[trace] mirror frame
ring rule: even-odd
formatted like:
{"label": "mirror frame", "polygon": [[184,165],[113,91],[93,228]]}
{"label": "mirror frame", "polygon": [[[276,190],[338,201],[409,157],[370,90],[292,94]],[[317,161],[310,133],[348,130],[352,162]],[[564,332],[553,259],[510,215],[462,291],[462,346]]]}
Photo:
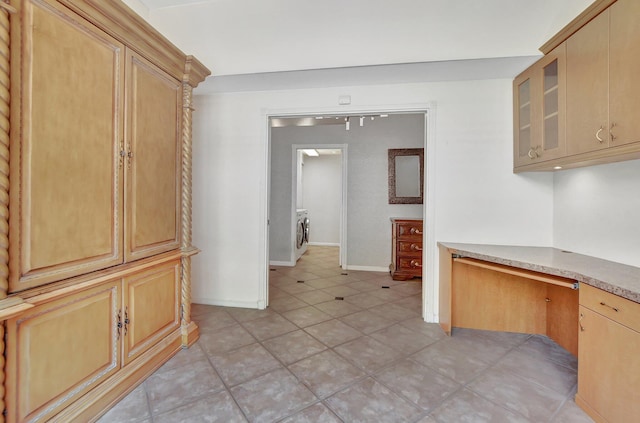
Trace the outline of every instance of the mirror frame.
{"label": "mirror frame", "polygon": [[[389,204],[423,204],[424,167],[424,148],[407,148],[405,149],[388,149],[388,188]],[[418,156],[420,165],[420,197],[400,197],[396,196],[396,177],[395,158],[398,156]]]}

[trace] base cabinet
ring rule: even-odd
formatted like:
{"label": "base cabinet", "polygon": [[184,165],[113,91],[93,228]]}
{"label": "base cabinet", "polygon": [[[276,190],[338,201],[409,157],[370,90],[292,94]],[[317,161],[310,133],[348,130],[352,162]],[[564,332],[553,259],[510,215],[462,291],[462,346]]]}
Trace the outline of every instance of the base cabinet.
{"label": "base cabinet", "polygon": [[633,422],[640,421],[640,403],[637,396],[640,388],[640,305],[589,286],[580,286],[580,307],[578,381],[578,389],[575,402],[580,406],[597,422]]}
{"label": "base cabinet", "polygon": [[37,305],[27,312],[7,322],[7,422],[47,421],[75,402],[80,402],[85,394],[114,377],[154,345],[174,332],[179,337],[179,314],[180,260],[173,260],[125,277],[116,278],[79,292]]}

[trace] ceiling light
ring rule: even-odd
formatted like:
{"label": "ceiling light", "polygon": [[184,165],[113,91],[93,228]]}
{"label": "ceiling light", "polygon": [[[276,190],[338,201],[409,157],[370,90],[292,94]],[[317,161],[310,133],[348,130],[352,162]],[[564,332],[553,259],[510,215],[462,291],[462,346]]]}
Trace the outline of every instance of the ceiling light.
{"label": "ceiling light", "polygon": [[315,149],[302,149],[302,152],[308,156],[315,157],[319,156],[319,154],[317,150]]}
{"label": "ceiling light", "polygon": [[381,114],[380,117],[385,118],[389,116],[388,114]]}
{"label": "ceiling light", "polygon": [[552,169],[557,170],[561,170],[562,168],[562,166],[556,166]]}

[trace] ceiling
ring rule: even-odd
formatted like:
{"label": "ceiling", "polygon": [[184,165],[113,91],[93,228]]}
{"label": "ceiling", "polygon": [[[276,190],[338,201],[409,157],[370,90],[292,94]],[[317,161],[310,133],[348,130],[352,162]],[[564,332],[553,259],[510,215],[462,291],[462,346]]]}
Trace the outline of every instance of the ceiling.
{"label": "ceiling", "polygon": [[591,0],[310,0],[124,0],[187,54],[194,54],[218,76],[378,65],[436,62],[540,55],[539,47],[590,4]]}

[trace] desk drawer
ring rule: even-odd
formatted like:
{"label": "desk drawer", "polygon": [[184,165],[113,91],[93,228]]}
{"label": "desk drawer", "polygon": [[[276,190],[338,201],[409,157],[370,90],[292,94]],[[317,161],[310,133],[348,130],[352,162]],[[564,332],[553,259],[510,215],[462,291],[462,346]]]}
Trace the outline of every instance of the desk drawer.
{"label": "desk drawer", "polygon": [[406,270],[421,271],[422,267],[422,261],[421,257],[400,257],[398,261],[398,270]]}
{"label": "desk drawer", "polygon": [[398,253],[415,254],[421,257],[422,251],[422,240],[418,241],[398,241]]}
{"label": "desk drawer", "polygon": [[579,300],[580,304],[594,311],[636,331],[640,331],[640,304],[634,302],[591,286],[581,283],[579,293]]}

